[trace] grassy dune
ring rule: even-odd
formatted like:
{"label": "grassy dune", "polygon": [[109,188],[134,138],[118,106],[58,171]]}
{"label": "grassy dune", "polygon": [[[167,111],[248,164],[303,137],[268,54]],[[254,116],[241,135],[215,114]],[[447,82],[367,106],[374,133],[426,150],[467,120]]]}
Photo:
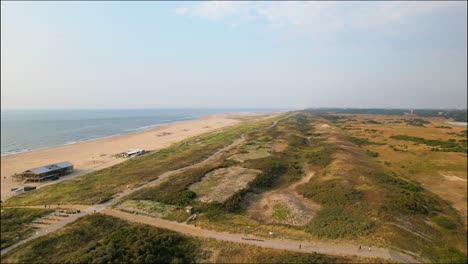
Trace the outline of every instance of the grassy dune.
{"label": "grassy dune", "polygon": [[0,220],[1,218],[1,250],[15,243],[17,235],[20,239],[24,239],[30,235],[34,232],[34,228],[29,225],[32,221],[43,216],[49,214],[54,210],[41,209],[19,208],[6,208],[8,209],[2,209]]}
{"label": "grassy dune", "polygon": [[[435,262],[466,262],[466,223],[462,220],[466,213],[466,153],[457,151],[466,146],[463,129],[452,125],[448,130],[444,119],[438,118],[416,120],[402,116],[366,115],[337,115],[297,112],[288,118],[280,121],[277,126],[266,129],[254,129],[266,126],[267,122],[237,126],[219,133],[189,140],[153,154],[126,162],[112,168],[112,175],[105,170],[83,176],[84,181],[70,181],[74,189],[67,190],[64,186],[46,188],[7,201],[12,204],[33,203],[34,193],[42,201],[70,201],[83,202],[91,197],[109,197],[128,184],[138,184],[165,171],[198,161],[231,142],[241,133],[245,133],[246,140],[236,148],[226,152],[200,167],[189,169],[174,175],[155,186],[146,188],[129,196],[127,200],[156,201],[160,206],[171,205],[175,209],[162,217],[172,220],[183,221],[189,216],[183,211],[184,206],[192,205],[197,213],[196,224],[206,228],[267,236],[271,230],[275,237],[302,239],[332,239],[411,251]],[[227,168],[235,166],[262,171],[243,189],[238,191],[222,202],[204,203],[196,199],[198,194],[189,188],[192,184],[202,181],[207,174],[221,168]],[[273,192],[280,201],[272,209],[271,217],[280,220],[296,212],[286,208],[301,208],[314,215],[308,223],[302,226],[278,224],[252,217],[249,210],[264,196]],[[284,190],[301,180],[311,169],[315,174],[309,181],[296,187],[295,191],[303,196],[294,200],[296,207],[286,207],[283,203],[293,201],[281,198]],[[306,202],[318,204],[317,210],[304,207]],[[448,151],[433,151],[434,144]],[[303,257],[291,257],[291,261],[299,260]],[[396,135],[411,135],[403,138]]]}
{"label": "grassy dune", "polygon": [[156,152],[130,159],[120,164],[78,177],[74,179],[47,186],[46,187],[12,197],[5,202],[4,206],[37,205],[56,203],[64,203],[87,204],[92,200],[96,203],[103,202],[109,199],[113,196],[129,187],[138,186],[146,182],[154,179],[164,172],[184,167],[199,162],[208,157],[220,149],[230,144],[243,133],[259,126],[270,124],[271,120],[260,121],[240,124],[223,130],[219,132],[211,133],[188,139]]}
{"label": "grassy dune", "polygon": [[105,215],[95,214],[81,218],[58,231],[28,242],[23,247],[15,248],[2,257],[2,263],[191,263],[204,262],[227,263],[247,263],[258,262],[281,263],[301,262],[314,263],[326,263],[358,261],[350,258],[336,258],[318,254],[304,254],[272,249],[265,249],[247,245],[240,245],[236,243],[221,242],[209,239],[198,239],[190,237],[171,231],[144,225],[131,223]]}

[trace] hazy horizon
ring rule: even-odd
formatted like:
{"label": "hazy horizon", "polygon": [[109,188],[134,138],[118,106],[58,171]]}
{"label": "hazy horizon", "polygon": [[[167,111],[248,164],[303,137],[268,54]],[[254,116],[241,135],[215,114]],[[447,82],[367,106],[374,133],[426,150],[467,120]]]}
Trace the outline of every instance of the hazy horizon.
{"label": "hazy horizon", "polygon": [[248,109],[360,108],[427,109],[467,109],[467,1],[446,2],[192,2],[16,2],[2,1],[1,7],[1,110],[16,109]]}

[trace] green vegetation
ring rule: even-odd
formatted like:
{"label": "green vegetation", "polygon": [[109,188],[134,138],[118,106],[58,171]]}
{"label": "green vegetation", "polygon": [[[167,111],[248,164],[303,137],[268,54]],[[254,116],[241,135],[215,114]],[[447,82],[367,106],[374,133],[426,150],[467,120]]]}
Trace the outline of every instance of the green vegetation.
{"label": "green vegetation", "polygon": [[456,225],[448,219],[446,217],[442,216],[436,216],[431,219],[432,221],[433,222],[439,226],[444,228],[447,229],[451,230],[456,229]]}
{"label": "green vegetation", "polygon": [[28,242],[23,246],[14,249],[2,257],[2,262],[37,263],[188,263],[193,262],[199,249],[199,243],[195,240],[186,236],[167,230],[136,224],[132,224],[112,217],[98,214],[83,217],[61,229],[55,232]]}
{"label": "green vegetation", "polygon": [[373,120],[366,120],[361,123],[365,124],[384,124],[384,123]]}
{"label": "green vegetation", "polygon": [[274,254],[270,255],[265,254],[257,257],[253,263],[307,263],[312,264],[312,263],[316,264],[335,263],[336,261],[334,258],[327,256],[316,254],[311,254],[289,253],[285,253],[281,255]]}
{"label": "green vegetation", "polygon": [[414,119],[404,120],[404,122],[405,122],[409,125],[417,126],[421,126],[421,127],[425,125],[423,124],[428,124],[432,123],[426,120],[417,118],[412,118]]}
{"label": "green vegetation", "polygon": [[[363,259],[335,256],[334,257],[313,253],[303,253],[252,246],[251,245],[222,241],[224,242],[209,240],[203,240],[203,246],[209,250],[217,253],[207,254],[216,263],[320,263],[339,263],[364,262]],[[212,258],[213,254],[216,254],[216,258]],[[205,263],[207,261],[198,261],[201,263]]]}
{"label": "green vegetation", "polygon": [[369,233],[374,226],[374,222],[369,220],[364,213],[359,207],[355,207],[347,209],[341,206],[328,206],[318,212],[316,217],[306,226],[306,229],[311,232],[320,236],[332,238],[355,236],[361,236]]}
{"label": "green vegetation", "polygon": [[448,126],[436,126],[436,128],[447,129],[452,129],[452,127]]}
{"label": "green vegetation", "polygon": [[[341,108],[325,108],[321,109],[308,109],[304,111],[320,114],[331,113],[335,114],[368,114],[391,115],[404,115],[410,111],[407,109],[383,109],[373,108],[363,109]],[[455,121],[463,122],[467,122],[468,118],[466,109],[462,110],[442,109],[417,109],[413,111],[417,116],[426,117],[440,117],[451,118]]]}
{"label": "green vegetation", "polygon": [[[141,185],[148,181],[154,180],[160,175],[167,171],[177,169],[188,166],[201,161],[214,153],[218,150],[230,144],[243,133],[256,128],[260,126],[270,124],[271,120],[243,124],[232,127],[216,133],[206,134],[201,136],[188,139],[156,152],[133,158],[117,165],[81,176],[74,180],[66,181],[51,185],[12,197],[4,203],[6,206],[29,205],[39,205],[53,203],[66,203],[89,204],[91,200],[96,203],[101,203],[110,199],[116,194],[124,190],[128,186],[132,187]],[[181,202],[185,202],[183,196]]]}
{"label": "green vegetation", "polygon": [[289,212],[288,208],[283,205],[279,203],[273,206],[273,215],[272,213],[273,218],[277,219],[278,220],[284,220],[288,217],[289,213]]}
{"label": "green vegetation", "polygon": [[447,141],[428,139],[424,139],[424,138],[405,135],[395,135],[390,137],[390,138],[399,140],[403,140],[410,141],[435,147],[440,147],[443,149],[435,148],[434,150],[438,151],[453,152],[467,152],[467,145],[462,142],[458,143],[453,141]]}
{"label": "green vegetation", "polygon": [[385,143],[382,143],[369,141],[369,139],[367,138],[349,137],[350,141],[359,146],[370,145],[385,145]]}
{"label": "green vegetation", "polygon": [[379,153],[377,152],[372,151],[368,150],[366,150],[366,154],[371,157],[379,157]]}
{"label": "green vegetation", "polygon": [[17,242],[16,237],[19,237],[20,240],[24,239],[33,233],[34,228],[28,225],[34,220],[41,217],[53,212],[53,210],[41,209],[19,208],[6,208],[1,210],[1,250]]}

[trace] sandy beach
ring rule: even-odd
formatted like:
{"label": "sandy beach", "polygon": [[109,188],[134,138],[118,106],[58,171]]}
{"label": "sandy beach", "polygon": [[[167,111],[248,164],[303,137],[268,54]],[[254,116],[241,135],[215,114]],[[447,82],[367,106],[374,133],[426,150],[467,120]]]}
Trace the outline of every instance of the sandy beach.
{"label": "sandy beach", "polygon": [[83,142],[27,152],[11,155],[1,157],[1,200],[3,201],[12,195],[11,188],[25,186],[20,182],[15,182],[11,176],[15,173],[19,173],[31,168],[50,164],[63,161],[69,161],[75,165],[75,172],[71,175],[63,177],[56,181],[47,181],[43,183],[28,183],[27,186],[43,186],[63,181],[84,173],[108,167],[126,160],[125,158],[116,158],[112,156],[130,149],[139,148],[152,151],[161,149],[173,143],[184,139],[239,123],[243,120],[262,119],[269,118],[280,113],[275,112],[273,113],[232,113],[209,115],[193,120],[183,121],[167,124],[134,133],[119,135]]}

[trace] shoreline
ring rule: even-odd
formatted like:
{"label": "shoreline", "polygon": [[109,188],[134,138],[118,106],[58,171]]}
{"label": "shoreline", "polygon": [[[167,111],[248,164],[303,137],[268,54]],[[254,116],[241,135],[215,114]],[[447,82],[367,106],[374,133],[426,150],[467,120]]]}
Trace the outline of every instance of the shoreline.
{"label": "shoreline", "polygon": [[85,140],[81,140],[55,145],[34,149],[27,149],[20,151],[10,153],[6,153],[0,154],[0,157],[7,157],[13,155],[21,154],[30,152],[39,151],[59,147],[76,144],[93,141],[97,140],[104,139],[116,136],[127,135],[129,134],[142,132],[146,130],[154,129],[164,125],[172,124],[180,122],[201,119],[199,118],[207,117],[214,114],[207,114],[209,115],[204,115],[177,119],[170,121],[162,123],[149,125],[142,127],[131,129],[127,129],[120,133],[101,137],[93,138]]}
{"label": "shoreline", "polygon": [[242,122],[246,119],[251,120],[256,120],[269,118],[277,115],[282,112],[243,112],[239,113],[233,113],[213,114],[203,115],[197,118],[166,123],[136,131],[88,140],[70,144],[55,146],[2,156],[1,157],[1,200],[3,201],[12,195],[11,188],[20,188],[25,185],[20,182],[14,182],[12,176],[15,173],[19,173],[31,168],[37,167],[64,161],[69,161],[75,166],[75,172],[56,181],[47,181],[40,183],[29,183],[26,185],[39,187],[70,179],[80,175],[117,164],[126,160],[125,158],[116,158],[114,155],[133,148],[141,148],[150,151],[156,151],[179,141],[208,132],[213,132]]}

